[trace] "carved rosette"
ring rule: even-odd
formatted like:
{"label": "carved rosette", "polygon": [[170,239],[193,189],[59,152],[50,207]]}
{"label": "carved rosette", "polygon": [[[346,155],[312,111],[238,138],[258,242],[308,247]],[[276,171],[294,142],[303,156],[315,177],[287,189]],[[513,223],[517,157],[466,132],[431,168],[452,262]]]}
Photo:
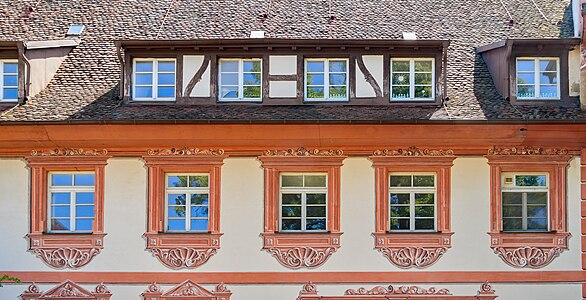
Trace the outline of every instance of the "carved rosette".
{"label": "carved rosette", "polygon": [[385,247],[377,249],[382,252],[384,256],[388,258],[390,262],[399,267],[404,268],[412,268],[410,267],[423,268],[428,267],[435,263],[448,249],[447,247]]}
{"label": "carved rosette", "polygon": [[55,148],[57,149],[39,150],[32,150],[30,154],[32,156],[104,156],[108,154],[108,151],[105,149],[91,149],[87,150],[80,148]]}
{"label": "carved rosette", "polygon": [[541,268],[551,263],[555,258],[559,256],[563,249],[556,247],[546,248],[548,247],[521,247],[517,248],[505,247],[496,247],[494,251],[504,262],[513,267],[520,268],[530,268],[534,269]]}
{"label": "carved rosette", "polygon": [[316,149],[308,150],[302,147],[297,149],[277,150],[268,150],[264,151],[263,156],[284,156],[299,157],[322,156],[339,156],[343,155],[343,151],[339,149],[335,150],[324,150]]}
{"label": "carved rosette", "polygon": [[224,150],[220,149],[209,149],[189,148],[185,147],[183,148],[179,148],[157,149],[147,149],[147,155],[152,156],[220,156],[224,154]]}
{"label": "carved rosette", "polygon": [[302,289],[299,294],[300,296],[303,295],[317,295],[318,293],[316,285],[314,284],[311,281],[303,285]]}
{"label": "carved rosette", "polygon": [[375,150],[373,153],[374,156],[406,156],[410,157],[417,156],[453,156],[454,154],[453,150],[431,149],[423,149],[415,147],[411,147],[404,149],[395,149]]}
{"label": "carved rosette", "polygon": [[82,267],[89,263],[94,257],[100,253],[100,248],[68,248],[46,249],[39,248],[31,250],[48,265],[58,269],[70,268],[74,269]]}
{"label": "carved rosette", "polygon": [[358,290],[350,289],[346,290],[344,294],[347,295],[452,295],[448,289],[439,289],[433,288],[426,289],[416,286],[400,286],[396,288],[391,285],[387,286],[389,287],[377,286],[369,290],[362,288],[356,289]]}
{"label": "carved rosette", "polygon": [[211,256],[212,256],[216,253],[216,249],[212,248],[199,249],[188,247],[178,247],[176,248],[153,248],[149,249],[155,257],[157,257],[162,263],[171,268],[176,269],[186,268],[191,269],[195,268],[207,262]]}
{"label": "carved rosette", "polygon": [[494,147],[488,150],[488,155],[568,155],[568,149],[549,148],[545,148],[528,146],[524,146],[522,147],[518,147],[502,148]]}
{"label": "carved rosette", "polygon": [[304,267],[313,268],[321,266],[337,249],[333,247],[294,247],[285,249],[279,248],[273,248],[267,249],[281,264],[287,267],[297,269]]}

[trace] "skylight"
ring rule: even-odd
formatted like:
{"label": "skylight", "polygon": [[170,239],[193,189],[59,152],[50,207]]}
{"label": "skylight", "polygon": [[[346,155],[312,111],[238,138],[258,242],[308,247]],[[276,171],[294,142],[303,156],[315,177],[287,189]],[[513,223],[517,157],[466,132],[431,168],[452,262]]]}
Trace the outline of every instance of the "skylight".
{"label": "skylight", "polygon": [[81,24],[79,25],[70,25],[66,35],[69,36],[80,36],[83,31],[85,27],[85,25],[81,25]]}

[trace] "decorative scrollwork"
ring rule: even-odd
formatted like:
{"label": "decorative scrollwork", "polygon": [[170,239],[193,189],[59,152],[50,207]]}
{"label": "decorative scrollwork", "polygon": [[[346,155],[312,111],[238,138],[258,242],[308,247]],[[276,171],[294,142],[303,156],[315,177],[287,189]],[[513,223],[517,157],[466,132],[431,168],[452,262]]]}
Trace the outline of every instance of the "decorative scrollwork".
{"label": "decorative scrollwork", "polygon": [[228,293],[232,292],[226,287],[226,285],[222,282],[216,285],[215,292],[218,293]]}
{"label": "decorative scrollwork", "polygon": [[208,261],[210,257],[216,253],[216,249],[211,248],[201,249],[186,247],[180,247],[178,248],[154,248],[150,249],[154,256],[158,258],[162,263],[173,269],[188,268],[194,268],[199,266]]}
{"label": "decorative scrollwork", "polygon": [[83,249],[66,247],[68,248],[46,249],[34,249],[33,252],[47,264],[52,267],[60,269],[69,268],[76,269],[84,266],[92,260],[96,255],[100,253],[100,249],[96,248],[91,248]]}
{"label": "decorative scrollwork", "polygon": [[375,150],[373,153],[374,156],[453,156],[454,154],[453,150],[431,149],[421,149],[413,146],[405,149],[393,149]]}
{"label": "decorative scrollwork", "polygon": [[478,292],[479,295],[491,295],[495,293],[495,292],[492,288],[491,284],[487,281],[482,284],[480,289]]}
{"label": "decorative scrollwork", "polygon": [[322,150],[318,149],[308,150],[302,147],[297,149],[277,150],[267,150],[262,153],[266,156],[290,156],[297,157],[320,156],[343,156],[343,151],[339,149],[335,150]]}
{"label": "decorative scrollwork", "polygon": [[317,295],[318,291],[317,292],[317,288],[315,284],[314,285],[311,281],[303,285],[301,292],[300,290],[300,295]]}
{"label": "decorative scrollwork", "polygon": [[109,289],[102,283],[101,283],[97,285],[94,291],[97,294],[103,294],[110,293]]}
{"label": "decorative scrollwork", "polygon": [[355,290],[351,289],[346,290],[344,294],[347,295],[405,295],[452,295],[448,289],[439,289],[433,288],[426,289],[416,286],[400,286],[396,288],[390,285],[386,288],[382,286],[377,286],[369,290],[364,288],[360,288]]}
{"label": "decorative scrollwork", "polygon": [[406,268],[414,267],[421,268],[427,267],[435,263],[448,249],[447,247],[436,247],[432,248],[418,247],[388,247],[379,249],[383,254],[389,261],[399,267]]}
{"label": "decorative scrollwork", "polygon": [[40,291],[37,285],[34,282],[30,284],[27,289],[23,294],[39,294],[40,292]]}
{"label": "decorative scrollwork", "polygon": [[30,154],[33,156],[102,156],[107,155],[108,151],[105,149],[100,150],[96,149],[85,150],[81,148],[55,148],[57,149],[41,150],[32,150]]}
{"label": "decorative scrollwork", "polygon": [[99,284],[95,289],[93,293],[81,287],[77,284],[69,280],[66,281],[44,293],[41,293],[36,285],[32,284],[26,291],[21,294],[21,298],[30,300],[41,299],[73,299],[80,300],[84,299],[91,300],[109,300],[111,296],[111,293],[105,285]]}
{"label": "decorative scrollwork", "polygon": [[197,155],[203,156],[208,155],[215,156],[224,155],[224,149],[209,149],[189,148],[186,147],[182,148],[157,149],[147,149],[147,155],[152,156],[199,156]]}
{"label": "decorative scrollwork", "polygon": [[546,248],[530,247],[525,247],[514,248],[504,247],[496,247],[494,251],[504,262],[513,267],[520,268],[531,268],[535,269],[544,267],[553,261],[554,258],[558,257],[563,250],[558,247]]}
{"label": "decorative scrollwork", "polygon": [[198,285],[191,282],[186,282],[177,289],[172,292],[171,292],[166,295],[173,296],[208,296],[210,295],[209,291],[203,289]]}
{"label": "decorative scrollwork", "polygon": [[145,292],[146,293],[158,293],[162,292],[161,288],[155,283],[157,282],[152,282],[154,283],[149,284]]}
{"label": "decorative scrollwork", "polygon": [[495,147],[488,150],[488,155],[568,155],[568,149],[550,148],[546,148],[527,146],[519,147],[501,148]]}
{"label": "decorative scrollwork", "polygon": [[297,269],[303,267],[313,268],[322,265],[336,250],[336,248],[332,247],[312,248],[314,247],[295,247],[287,249],[271,248],[267,250],[283,265],[290,268]]}

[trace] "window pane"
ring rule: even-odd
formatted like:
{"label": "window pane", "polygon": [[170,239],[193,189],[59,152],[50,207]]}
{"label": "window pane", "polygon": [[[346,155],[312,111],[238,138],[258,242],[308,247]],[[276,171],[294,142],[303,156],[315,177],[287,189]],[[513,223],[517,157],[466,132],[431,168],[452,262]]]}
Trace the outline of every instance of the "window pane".
{"label": "window pane", "polygon": [[326,230],[326,219],[324,218],[322,219],[308,219],[306,222],[306,230],[310,231],[311,230]]}
{"label": "window pane", "polygon": [[527,229],[530,230],[547,230],[547,219],[545,218],[529,218],[527,221]]}
{"label": "window pane", "polygon": [[5,75],[4,78],[3,82],[4,86],[17,86],[18,84],[18,80],[16,75]]}
{"label": "window pane", "polygon": [[518,175],[516,176],[515,177],[516,185],[519,186],[546,186],[546,176],[544,175]]}
{"label": "window pane", "polygon": [[545,206],[531,206],[531,205],[527,207],[527,216],[531,218],[532,217],[547,217],[547,207]]}
{"label": "window pane", "polygon": [[555,72],[543,72],[541,73],[540,74],[540,83],[543,84],[557,84],[557,73]]}
{"label": "window pane", "polygon": [[93,217],[94,215],[94,206],[92,205],[77,205],[76,208],[76,217]]}
{"label": "window pane", "polygon": [[135,84],[138,85],[152,85],[152,78],[153,78],[151,74],[136,74],[136,76],[135,80],[136,80]]}
{"label": "window pane", "polygon": [[305,176],[305,187],[326,187],[326,176],[324,175],[309,175]]}
{"label": "window pane", "polygon": [[208,194],[192,194],[191,197],[191,205],[207,205],[209,202],[209,198]]}
{"label": "window pane", "polygon": [[230,86],[231,87],[223,86],[222,87],[220,93],[221,98],[238,98],[238,87],[234,87]]}
{"label": "window pane", "polygon": [[70,219],[51,219],[51,230],[62,230],[69,231],[70,229]]}
{"label": "window pane", "polygon": [[527,203],[530,204],[537,204],[546,205],[547,203],[547,193],[545,192],[540,192],[538,193],[527,193]]}
{"label": "window pane", "polygon": [[136,93],[135,97],[140,98],[152,98],[152,94],[153,90],[152,87],[146,87],[138,86],[134,88]]}
{"label": "window pane", "polygon": [[307,90],[307,98],[324,98],[324,88],[320,87],[308,87]]}
{"label": "window pane", "polygon": [[522,203],[522,193],[504,192],[502,194],[502,199],[503,205],[512,204],[521,205]]}
{"label": "window pane", "polygon": [[415,98],[431,98],[432,96],[432,87],[430,86],[415,86]]}
{"label": "window pane", "polygon": [[523,98],[531,98],[535,97],[535,86],[527,85],[528,86],[522,85],[524,86],[518,85],[517,88],[517,96]]}
{"label": "window pane", "polygon": [[410,204],[410,195],[408,194],[391,194],[390,198],[391,200],[391,204],[403,204],[407,205]]}
{"label": "window pane", "polygon": [[534,71],[535,69],[535,61],[533,60],[517,60],[517,71]]}
{"label": "window pane", "polygon": [[171,219],[169,220],[168,221],[168,230],[171,231],[185,231],[186,229],[186,224],[185,220],[179,219]]}
{"label": "window pane", "polygon": [[547,60],[541,59],[540,62],[540,71],[557,71],[557,61],[555,60]]}
{"label": "window pane", "polygon": [[220,81],[222,85],[238,85],[239,80],[238,78],[238,74],[221,74],[221,81]]}
{"label": "window pane", "polygon": [[394,175],[390,176],[390,186],[393,187],[411,187],[411,180],[412,176],[399,176]]}
{"label": "window pane", "polygon": [[18,71],[18,64],[16,63],[4,63],[4,66],[3,73],[17,73]]}
{"label": "window pane", "polygon": [[393,86],[392,89],[392,98],[400,99],[409,98],[410,98],[410,90],[409,86]]}
{"label": "window pane", "polygon": [[522,218],[503,218],[503,230],[506,231],[516,231],[523,230],[522,225]]}
{"label": "window pane", "polygon": [[517,83],[520,84],[535,84],[535,78],[534,73],[518,73],[517,76]]}
{"label": "window pane", "polygon": [[208,220],[205,220],[200,219],[196,220],[191,220],[191,225],[190,223],[191,229],[190,227],[191,231],[208,231]]}
{"label": "window pane", "polygon": [[416,206],[415,209],[415,216],[416,218],[425,217],[429,217],[433,218],[434,216],[434,206]]}
{"label": "window pane", "polygon": [[189,186],[192,187],[208,187],[209,183],[209,177],[204,175],[200,175],[196,176],[189,176]]}
{"label": "window pane", "polygon": [[169,74],[165,73],[163,74],[159,74],[158,77],[158,84],[165,85],[174,85],[175,81],[175,75],[173,74]]}
{"label": "window pane", "polygon": [[299,219],[302,215],[301,210],[301,206],[283,206],[282,209],[282,217],[299,217]]}
{"label": "window pane", "polygon": [[261,61],[257,60],[253,61],[243,61],[243,72],[261,72]]}
{"label": "window pane", "polygon": [[52,193],[51,196],[51,203],[54,204],[69,204],[70,202],[70,193]]}
{"label": "window pane", "polygon": [[94,202],[94,194],[93,192],[87,193],[78,193],[80,192],[76,193],[76,203],[79,204],[93,204]]}
{"label": "window pane", "polygon": [[506,205],[508,206],[503,206],[502,211],[503,209],[503,217],[516,217],[521,218],[522,216],[522,206],[518,205],[512,206]]}
{"label": "window pane", "polygon": [[330,61],[329,64],[329,72],[346,72],[346,61]]}
{"label": "window pane", "polygon": [[297,219],[283,219],[282,222],[282,229],[283,231],[294,230],[301,230],[301,220]]}
{"label": "window pane", "polygon": [[152,72],[153,70],[153,62],[149,61],[145,61],[147,62],[136,62],[136,71],[139,72]]}
{"label": "window pane", "polygon": [[194,218],[203,218],[203,217],[207,218],[209,214],[209,210],[207,206],[195,206],[191,207],[191,217]]}
{"label": "window pane", "polygon": [[391,217],[410,217],[410,207],[408,206],[391,206],[390,210],[391,212]]}
{"label": "window pane", "polygon": [[53,179],[51,181],[53,186],[72,186],[73,182],[72,181],[72,175],[70,174],[52,174],[51,178]]}
{"label": "window pane", "polygon": [[415,84],[420,85],[431,85],[432,83],[432,74],[430,73],[419,73],[415,74]]}
{"label": "window pane", "polygon": [[307,72],[324,72],[324,61],[307,61]]}
{"label": "window pane", "polygon": [[187,187],[187,182],[188,176],[168,176],[168,187]]}
{"label": "window pane", "polygon": [[70,206],[68,205],[64,206],[52,206],[51,209],[51,217],[70,217]]}
{"label": "window pane", "polygon": [[324,74],[307,74],[307,85],[324,85]]}
{"label": "window pane", "polygon": [[168,217],[170,218],[174,218],[185,217],[186,215],[186,211],[185,206],[169,206],[168,209]]}
{"label": "window pane", "polygon": [[408,61],[392,61],[392,71],[395,72],[409,72],[410,70],[410,62]]}
{"label": "window pane", "polygon": [[416,61],[414,62],[415,68],[415,72],[432,72],[432,61]]}
{"label": "window pane", "polygon": [[171,98],[175,96],[175,87],[171,86],[172,87],[158,87],[158,97],[161,98]]}
{"label": "window pane", "polygon": [[545,86],[541,85],[543,86],[540,86],[540,97],[545,98],[557,98],[558,96],[557,90],[557,86],[550,86],[552,85]]}
{"label": "window pane", "polygon": [[410,220],[408,219],[402,219],[392,218],[390,221],[390,230],[409,230],[410,228]]}
{"label": "window pane", "polygon": [[329,77],[329,84],[332,85],[346,85],[346,74],[330,74]]}
{"label": "window pane", "polygon": [[307,217],[326,217],[326,207],[324,206],[311,206],[307,207]]}
{"label": "window pane", "polygon": [[326,194],[307,194],[306,197],[306,203],[309,204],[325,204],[326,202]]}
{"label": "window pane", "polygon": [[238,61],[236,60],[220,60],[220,68],[222,72],[238,72]]}
{"label": "window pane", "polygon": [[92,229],[92,225],[93,219],[76,219],[75,224],[76,222],[76,231],[91,231]]}
{"label": "window pane", "polygon": [[415,230],[434,230],[434,219],[416,219],[415,222]]}
{"label": "window pane", "polygon": [[282,197],[282,203],[285,204],[301,204],[301,194],[283,194]]}
{"label": "window pane", "polygon": [[429,204],[433,205],[434,203],[434,194],[432,193],[415,193],[415,204],[417,205],[426,204],[430,205]]}
{"label": "window pane", "polygon": [[346,94],[347,89],[346,86],[342,86],[340,87],[330,87],[329,90],[329,98],[345,98],[347,97]]}
{"label": "window pane", "polygon": [[434,176],[432,175],[417,175],[413,176],[413,186],[416,187],[433,187],[434,185]]}
{"label": "window pane", "polygon": [[244,86],[243,89],[244,98],[260,98],[261,96],[261,90],[260,86]]}
{"label": "window pane", "polygon": [[284,187],[302,187],[303,185],[303,176],[301,175],[284,175],[280,178],[282,178],[281,186]]}
{"label": "window pane", "polygon": [[409,73],[393,73],[392,76],[392,84],[397,85],[408,85],[410,82],[410,77]]}
{"label": "window pane", "polygon": [[168,204],[173,205],[185,205],[186,203],[186,195],[184,194],[169,194],[168,197]]}
{"label": "window pane", "polygon": [[246,85],[260,85],[261,83],[261,74],[259,73],[245,73],[247,74],[243,74],[243,84]]}
{"label": "window pane", "polygon": [[17,99],[18,97],[18,93],[17,88],[4,88],[3,93],[3,99]]}
{"label": "window pane", "polygon": [[74,185],[77,186],[93,186],[95,185],[94,174],[74,174]]}
{"label": "window pane", "polygon": [[175,70],[175,62],[173,61],[159,61],[158,64],[158,72],[174,72]]}

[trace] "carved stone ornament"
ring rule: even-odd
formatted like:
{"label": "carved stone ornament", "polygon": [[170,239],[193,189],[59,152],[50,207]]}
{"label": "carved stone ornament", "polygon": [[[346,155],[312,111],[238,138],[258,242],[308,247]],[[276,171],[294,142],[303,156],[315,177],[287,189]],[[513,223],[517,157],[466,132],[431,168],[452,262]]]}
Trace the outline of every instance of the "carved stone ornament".
{"label": "carved stone ornament", "polygon": [[494,295],[495,293],[495,292],[492,288],[491,284],[487,281],[486,282],[482,284],[480,290],[478,291],[478,295]]}
{"label": "carved stone ornament", "polygon": [[318,149],[308,150],[302,147],[297,149],[277,150],[268,150],[264,151],[263,156],[284,156],[299,157],[322,156],[339,156],[343,155],[343,151],[339,149],[337,150],[320,150]]}
{"label": "carved stone ornament", "polygon": [[416,286],[400,286],[396,288],[391,285],[387,286],[389,287],[377,286],[369,290],[362,288],[356,289],[358,290],[350,289],[346,290],[344,294],[347,295],[397,295],[395,294],[404,295],[452,295],[448,289],[439,289],[433,288],[426,289]]}
{"label": "carved stone ornament", "polygon": [[435,263],[448,249],[447,247],[387,247],[383,248],[378,248],[389,261],[395,265],[402,268],[408,268],[412,267],[423,268],[427,267]]}
{"label": "carved stone ornament", "polygon": [[32,150],[30,154],[33,156],[104,156],[109,152],[105,149],[97,150],[99,149],[93,149],[87,150],[80,148],[55,148],[57,149],[41,150]]}
{"label": "carved stone ornament", "polygon": [[226,286],[223,282],[221,282],[216,286],[215,291],[217,293],[229,293],[231,292]]}
{"label": "carved stone ornament", "polygon": [[37,285],[34,282],[30,284],[23,294],[40,294],[40,291]]}
{"label": "carved stone ornament", "polygon": [[212,248],[208,248],[200,249],[188,247],[179,247],[177,248],[153,248],[149,249],[155,257],[156,257],[164,264],[171,268],[176,269],[186,268],[193,269],[207,262],[211,256],[212,256],[216,253],[216,249]]}
{"label": "carved stone ornament", "polygon": [[311,281],[303,285],[302,289],[299,294],[300,295],[317,295],[318,291],[317,292],[317,288]]}
{"label": "carved stone ornament", "polygon": [[100,248],[71,248],[67,247],[65,248],[49,249],[39,248],[32,250],[33,252],[47,264],[52,267],[59,269],[70,268],[74,269],[82,267],[89,263],[94,257],[100,253]]}
{"label": "carved stone ornament", "polygon": [[183,148],[179,148],[157,149],[147,149],[147,155],[152,156],[199,156],[197,155],[204,156],[218,156],[224,154],[224,150],[220,149],[209,149],[189,148],[185,147]]}
{"label": "carved stone ornament", "polygon": [[523,147],[518,147],[502,148],[494,147],[488,150],[488,155],[568,155],[568,149],[549,148],[545,148],[528,146],[521,146]]}
{"label": "carved stone ornament", "polygon": [[541,268],[551,263],[555,258],[559,256],[563,249],[556,247],[547,248],[545,247],[521,247],[517,248],[503,247],[496,247],[494,251],[504,262],[513,267],[520,268],[532,268],[534,269]]}
{"label": "carved stone ornament", "polygon": [[154,300],[179,299],[183,298],[188,299],[230,300],[231,295],[231,291],[227,289],[223,283],[219,283],[216,287],[215,291],[210,291],[198,284],[190,280],[187,280],[168,291],[163,293],[159,286],[154,283],[150,284],[147,289],[142,295],[143,299]]}
{"label": "carved stone ornament", "polygon": [[285,249],[277,248],[266,249],[283,265],[290,268],[296,269],[304,267],[311,268],[317,267],[323,264],[337,249],[333,247],[294,247]]}
{"label": "carved stone ornament", "polygon": [[405,149],[395,149],[375,150],[373,153],[374,156],[453,156],[454,154],[453,150],[429,149],[422,149],[415,147],[410,147]]}
{"label": "carved stone ornament", "polygon": [[69,280],[68,280],[44,293],[40,293],[37,286],[32,283],[29,287],[21,296],[22,299],[27,300],[38,300],[61,299],[74,299],[79,300],[83,299],[94,300],[110,300],[111,294],[107,287],[103,284],[96,285],[95,291],[91,292],[81,287],[75,283]]}

